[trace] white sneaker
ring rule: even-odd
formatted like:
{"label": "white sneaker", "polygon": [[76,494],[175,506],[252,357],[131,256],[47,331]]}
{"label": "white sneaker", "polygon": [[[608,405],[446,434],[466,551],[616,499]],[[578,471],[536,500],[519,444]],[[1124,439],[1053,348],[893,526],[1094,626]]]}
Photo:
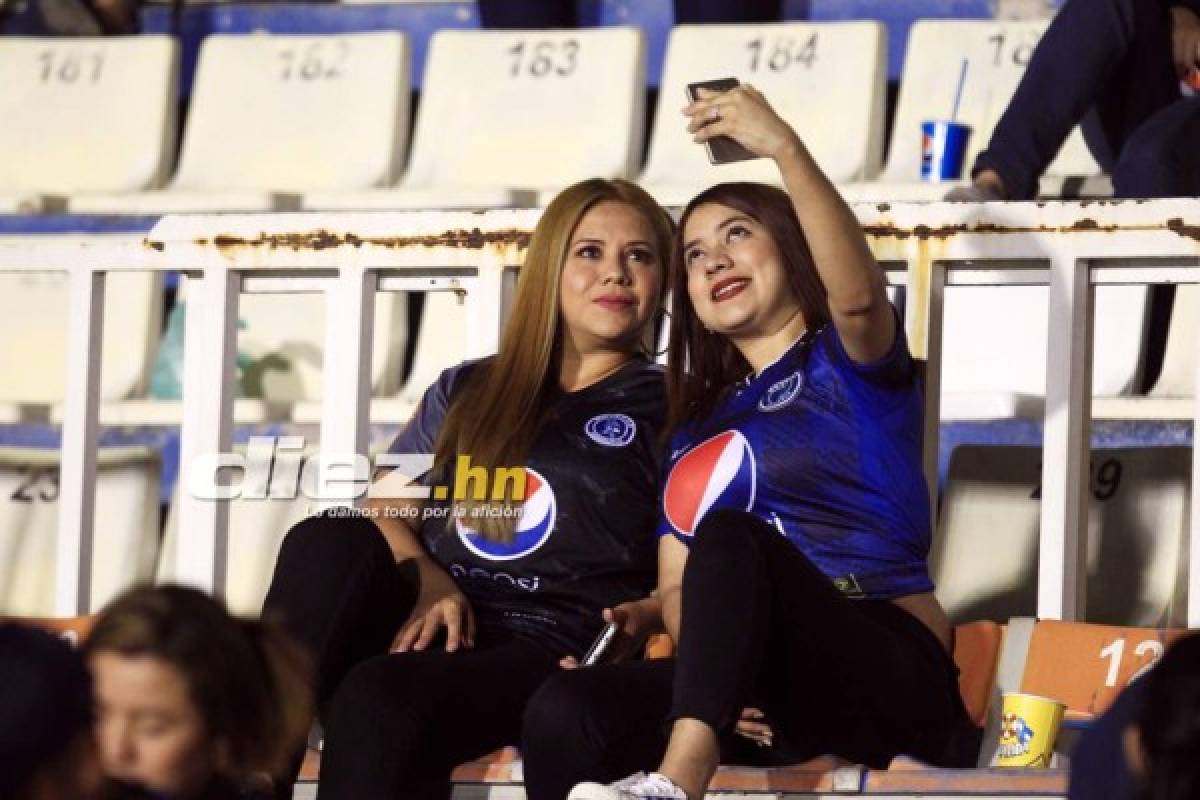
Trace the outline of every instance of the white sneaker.
{"label": "white sneaker", "polygon": [[588,782],[577,784],[568,795],[568,800],[688,800],[685,792],[664,775],[654,772],[647,774],[639,772],[624,779],[608,785]]}

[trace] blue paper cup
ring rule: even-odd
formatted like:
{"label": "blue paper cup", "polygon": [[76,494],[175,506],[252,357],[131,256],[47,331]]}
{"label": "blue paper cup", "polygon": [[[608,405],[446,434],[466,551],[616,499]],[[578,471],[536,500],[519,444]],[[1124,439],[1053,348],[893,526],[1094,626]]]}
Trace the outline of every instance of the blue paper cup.
{"label": "blue paper cup", "polygon": [[958,180],[962,176],[964,158],[971,131],[969,126],[959,123],[947,121],[927,121],[922,124],[922,143],[921,180],[931,182],[937,182]]}

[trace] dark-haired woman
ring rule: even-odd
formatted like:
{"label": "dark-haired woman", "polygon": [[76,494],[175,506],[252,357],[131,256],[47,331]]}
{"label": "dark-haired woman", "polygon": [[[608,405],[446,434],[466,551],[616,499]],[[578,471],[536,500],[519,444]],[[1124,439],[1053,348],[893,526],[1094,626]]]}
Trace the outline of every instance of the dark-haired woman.
{"label": "dark-haired woman", "polygon": [[[548,206],[538,223],[520,274],[513,310],[496,356],[448,369],[427,392],[411,420],[392,445],[392,453],[433,457],[429,472],[400,467],[376,485],[362,517],[319,516],[301,522],[286,536],[265,605],[311,650],[318,664],[316,693],[325,735],[319,798],[447,798],[453,767],[518,740],[526,700],[565,656],[580,657],[602,626],[606,608],[632,631],[639,627],[639,603],[654,584],[657,442],[666,410],[662,371],[645,357],[644,343],[662,292],[673,227],[669,217],[645,192],[629,182],[594,179],[567,188]],[[413,500],[413,482],[428,496]]]}
{"label": "dark-haired woman", "polygon": [[582,800],[702,797],[719,761],[779,765],[829,753],[879,768],[900,752],[942,765],[974,760],[956,749],[971,727],[959,697],[948,620],[934,597],[926,563],[931,523],[920,457],[921,405],[916,370],[882,276],[854,217],[793,132],[753,88],[743,87],[693,103],[685,110],[698,142],[723,134],[778,164],[787,192],[755,184],[720,184],[689,202],[681,219],[670,281],[675,304],[668,381],[673,434],[661,503],[658,599],[678,652],[674,660],[623,664],[563,673],[545,684],[530,704],[524,736],[525,777],[531,800],[561,799],[580,780],[570,797]]}
{"label": "dark-haired woman", "polygon": [[262,794],[287,769],[294,748],[304,741],[310,716],[307,662],[302,652],[281,630],[257,621],[235,619],[212,597],[188,587],[135,588],[118,597],[102,612],[82,648],[94,681],[96,739],[105,776],[111,781],[104,796],[116,800],[241,800]]}

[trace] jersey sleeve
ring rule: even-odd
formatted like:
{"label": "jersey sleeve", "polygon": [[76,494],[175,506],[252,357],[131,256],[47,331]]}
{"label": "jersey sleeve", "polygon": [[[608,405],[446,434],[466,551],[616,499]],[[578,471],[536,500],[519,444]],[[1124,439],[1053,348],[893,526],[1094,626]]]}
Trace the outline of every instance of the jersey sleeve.
{"label": "jersey sleeve", "polygon": [[846,352],[840,337],[833,325],[828,326],[824,344],[831,362],[842,372],[856,376],[864,382],[885,389],[908,389],[916,378],[916,363],[909,350],[906,334],[897,310],[891,306],[895,327],[895,334],[891,349],[881,359],[866,363],[855,362]]}
{"label": "jersey sleeve", "polygon": [[434,452],[439,432],[446,416],[451,399],[451,395],[466,365],[460,365],[444,370],[436,381],[426,389],[412,416],[396,437],[388,448],[388,452],[394,454],[406,453],[429,454]]}
{"label": "jersey sleeve", "polygon": [[668,535],[672,535],[690,547],[690,537],[677,529],[670,519],[669,508],[671,496],[668,490],[670,477],[674,467],[690,447],[693,438],[683,429],[679,429],[672,435],[668,449],[662,462],[658,484],[660,488],[655,533],[656,540]]}

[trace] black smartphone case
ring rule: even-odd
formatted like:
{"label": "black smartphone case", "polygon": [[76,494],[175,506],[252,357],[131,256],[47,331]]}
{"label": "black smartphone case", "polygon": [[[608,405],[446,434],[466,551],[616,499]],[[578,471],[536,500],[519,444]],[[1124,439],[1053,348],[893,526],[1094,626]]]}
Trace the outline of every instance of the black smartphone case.
{"label": "black smartphone case", "polygon": [[[759,157],[728,136],[718,136],[704,143],[711,163],[717,165],[754,159]],[[718,79],[688,84],[687,93],[689,101],[694,102],[699,99],[698,90],[705,89],[720,92],[728,91],[738,86],[739,82],[735,77]]]}

